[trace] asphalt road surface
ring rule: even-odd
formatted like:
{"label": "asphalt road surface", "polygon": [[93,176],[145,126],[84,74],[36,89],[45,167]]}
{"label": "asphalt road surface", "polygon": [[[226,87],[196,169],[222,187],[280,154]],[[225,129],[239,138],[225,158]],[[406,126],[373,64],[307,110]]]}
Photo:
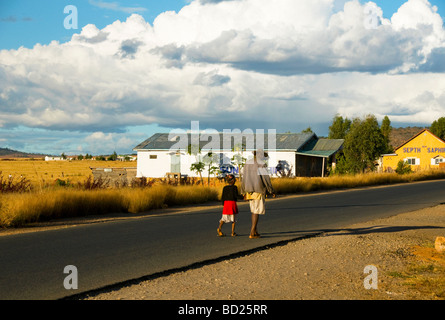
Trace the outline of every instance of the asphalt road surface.
{"label": "asphalt road surface", "polygon": [[[309,195],[289,196],[266,201],[266,215],[260,217],[258,230],[263,236],[259,239],[249,239],[250,215],[247,203],[239,202],[240,212],[237,225],[237,237],[217,237],[216,231],[223,207],[204,208],[176,214],[149,216],[143,218],[84,225],[61,229],[5,236],[0,237],[0,300],[15,299],[25,300],[44,299],[58,299],[119,283],[215,259],[315,233],[344,227],[351,224],[436,205],[445,201],[445,180],[434,181],[391,186],[319,193]],[[76,266],[78,289],[66,289],[63,282],[75,274],[70,272],[64,273],[64,268],[69,265]],[[223,231],[230,236],[230,225],[223,225]]]}

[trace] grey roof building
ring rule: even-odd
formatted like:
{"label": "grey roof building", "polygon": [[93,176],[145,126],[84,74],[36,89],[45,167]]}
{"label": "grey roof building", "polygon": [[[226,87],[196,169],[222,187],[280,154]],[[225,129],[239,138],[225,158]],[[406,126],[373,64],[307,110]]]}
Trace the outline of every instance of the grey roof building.
{"label": "grey roof building", "polygon": [[[192,143],[196,145],[199,143],[199,150],[204,151],[211,148],[213,152],[219,152],[221,153],[239,151],[253,151],[258,148],[270,152],[294,154],[291,163],[293,176],[324,176],[325,174],[328,162],[335,162],[335,155],[342,150],[344,140],[340,139],[330,139],[320,138],[314,133],[290,133],[264,134],[221,132],[211,134],[201,132],[200,134],[182,133],[177,134],[167,133],[157,133],[136,146],[133,150],[139,153],[146,152],[170,152],[170,154],[177,153],[177,151],[182,151],[187,154]],[[138,159],[145,159],[138,155]]]}
{"label": "grey roof building", "polygon": [[[219,133],[214,135],[210,134],[206,138],[202,132],[199,137],[199,144],[200,148],[204,148],[211,140],[214,136],[218,140],[219,150],[224,151],[228,151],[233,150],[236,146],[237,139],[242,138],[241,142],[244,150],[249,151],[254,150],[258,143],[258,139],[262,140],[264,150],[272,149],[281,150],[291,150],[299,152],[303,154],[310,154],[328,157],[342,148],[343,140],[339,139],[321,139],[317,137],[315,133],[290,133],[276,134],[272,135],[268,134],[261,135],[255,134],[231,134]],[[133,151],[144,150],[170,150],[179,142],[180,134],[174,135],[167,133],[156,133],[135,147]],[[188,133],[183,136],[190,144],[192,140],[192,134]],[[253,142],[249,146],[249,141]],[[271,146],[274,141],[275,146]]]}

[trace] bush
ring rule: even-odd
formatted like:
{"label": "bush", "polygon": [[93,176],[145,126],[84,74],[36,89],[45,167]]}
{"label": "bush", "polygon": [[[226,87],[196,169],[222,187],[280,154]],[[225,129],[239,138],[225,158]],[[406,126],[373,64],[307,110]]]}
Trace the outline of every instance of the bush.
{"label": "bush", "polygon": [[66,187],[70,185],[69,181],[66,181],[58,178],[59,179],[56,179],[54,184],[56,185],[54,186],[65,187]]}
{"label": "bush", "polygon": [[16,180],[15,177],[10,175],[8,178],[4,178],[1,171],[0,172],[0,193],[18,193],[27,192],[31,190],[31,184],[30,180],[29,180],[24,177],[22,177]]}
{"label": "bush", "polygon": [[109,185],[110,179],[104,179],[100,177],[96,179],[90,175],[86,180],[82,182],[78,182],[77,187],[79,189],[84,190],[88,190],[105,189]]}
{"label": "bush", "polygon": [[400,160],[397,165],[397,167],[395,171],[398,174],[402,174],[400,175],[412,173],[412,170],[410,165],[406,162],[402,160]]}

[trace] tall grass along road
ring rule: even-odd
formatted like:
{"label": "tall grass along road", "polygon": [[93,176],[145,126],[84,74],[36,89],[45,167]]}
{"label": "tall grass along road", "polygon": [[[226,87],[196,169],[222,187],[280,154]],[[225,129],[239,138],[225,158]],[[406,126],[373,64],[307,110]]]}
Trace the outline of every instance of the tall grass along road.
{"label": "tall grass along road", "polygon": [[[168,207],[203,203],[219,200],[224,184],[214,180],[210,186],[195,185],[181,186],[173,186],[162,183],[141,187],[103,188],[99,186],[91,190],[92,183],[90,178],[76,184],[64,184],[59,181],[57,185],[47,185],[43,186],[33,184],[31,188],[22,178],[16,180],[16,187],[13,181],[0,175],[0,228],[20,227],[30,223],[60,218],[105,214],[110,213],[140,213]],[[435,179],[445,179],[445,170],[432,170],[403,175],[370,173],[361,175],[347,176],[333,176],[325,178],[281,178],[272,180],[274,187],[278,194],[295,194],[318,190],[324,190],[343,189],[376,185],[381,185]],[[17,189],[23,192],[7,192],[8,180],[10,189]]]}

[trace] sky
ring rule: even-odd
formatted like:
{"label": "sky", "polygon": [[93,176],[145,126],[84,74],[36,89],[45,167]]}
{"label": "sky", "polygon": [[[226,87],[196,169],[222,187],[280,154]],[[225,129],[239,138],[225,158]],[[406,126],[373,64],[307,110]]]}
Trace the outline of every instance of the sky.
{"label": "sky", "polygon": [[372,2],[355,0],[166,0],[107,1],[103,0],[0,0],[0,146],[22,151],[55,155],[130,153],[135,146],[156,132],[168,132],[174,129],[190,129],[191,121],[199,121],[200,129],[241,129],[274,129],[278,132],[299,132],[309,127],[319,136],[326,136],[333,117],[338,114],[351,119],[373,113],[379,121],[387,114],[394,126],[428,126],[435,120],[445,115],[445,0],[380,0]]}

